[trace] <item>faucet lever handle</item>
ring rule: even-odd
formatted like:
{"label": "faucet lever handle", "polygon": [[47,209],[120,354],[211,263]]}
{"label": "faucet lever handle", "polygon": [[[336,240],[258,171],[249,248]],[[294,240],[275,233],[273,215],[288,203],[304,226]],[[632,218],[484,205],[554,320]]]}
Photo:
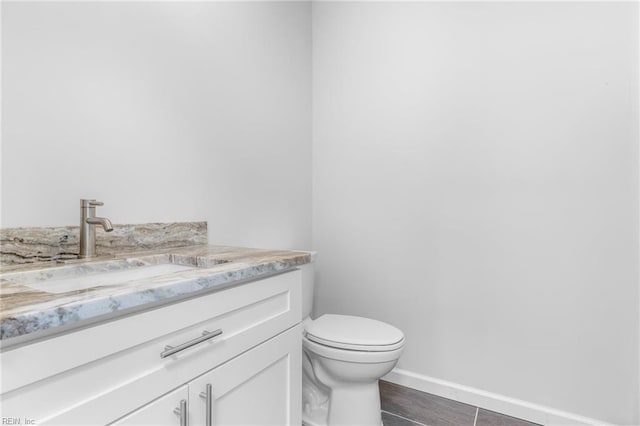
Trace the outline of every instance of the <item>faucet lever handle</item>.
{"label": "faucet lever handle", "polygon": [[92,199],[82,199],[81,198],[80,203],[81,208],[86,208],[90,207],[103,206],[104,204],[103,202]]}

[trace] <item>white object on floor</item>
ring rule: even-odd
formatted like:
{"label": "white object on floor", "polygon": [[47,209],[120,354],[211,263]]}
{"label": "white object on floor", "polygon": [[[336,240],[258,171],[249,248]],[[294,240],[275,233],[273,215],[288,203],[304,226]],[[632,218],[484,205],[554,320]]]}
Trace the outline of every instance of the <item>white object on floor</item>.
{"label": "white object on floor", "polygon": [[396,364],[404,348],[405,339],[402,331],[381,321],[353,316],[325,314],[315,320],[310,319],[313,293],[313,263],[303,267],[303,348],[303,392],[302,399],[303,425],[308,426],[381,426],[380,398],[378,384],[378,379],[391,371]]}

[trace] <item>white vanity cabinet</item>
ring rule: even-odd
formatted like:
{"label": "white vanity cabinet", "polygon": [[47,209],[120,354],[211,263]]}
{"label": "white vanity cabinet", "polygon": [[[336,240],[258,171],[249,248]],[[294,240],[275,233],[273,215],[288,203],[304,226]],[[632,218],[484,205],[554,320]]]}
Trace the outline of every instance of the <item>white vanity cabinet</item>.
{"label": "white vanity cabinet", "polygon": [[[300,402],[301,388],[301,271],[295,270],[235,286],[186,300],[19,347],[0,354],[2,368],[1,416],[33,420],[40,425],[203,425],[301,425]],[[165,357],[168,345],[181,351]]]}

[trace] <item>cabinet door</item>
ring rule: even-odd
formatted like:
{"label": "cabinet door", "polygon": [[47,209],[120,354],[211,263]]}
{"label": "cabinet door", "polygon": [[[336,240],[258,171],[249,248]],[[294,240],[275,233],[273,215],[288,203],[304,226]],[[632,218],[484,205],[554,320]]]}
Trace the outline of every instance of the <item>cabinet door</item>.
{"label": "cabinet door", "polygon": [[[173,391],[166,395],[155,400],[131,413],[111,424],[121,426],[135,425],[139,426],[143,425],[164,426],[181,426],[181,418],[180,414],[173,411],[179,409],[183,400],[187,403],[184,407],[187,417],[188,415],[188,401],[189,395],[188,386],[185,385]],[[186,426],[188,419],[182,422],[182,426]]]}
{"label": "cabinet door", "polygon": [[[301,425],[301,419],[301,329],[298,325],[252,349],[196,379],[189,384],[190,400],[190,418],[192,426],[273,425]],[[206,422],[207,403],[211,404],[211,422]],[[207,385],[211,385],[211,395],[209,402],[206,397]]]}

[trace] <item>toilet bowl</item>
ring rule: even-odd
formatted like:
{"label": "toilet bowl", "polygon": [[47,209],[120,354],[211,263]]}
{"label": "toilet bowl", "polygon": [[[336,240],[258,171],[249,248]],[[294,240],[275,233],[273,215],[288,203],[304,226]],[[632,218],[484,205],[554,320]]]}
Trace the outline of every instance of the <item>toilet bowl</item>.
{"label": "toilet bowl", "polygon": [[399,329],[382,322],[366,318],[342,315],[324,315],[314,321],[306,320],[303,338],[303,424],[307,426],[381,426],[381,418],[378,379],[388,373],[396,364],[403,350],[405,342],[404,335]]}

